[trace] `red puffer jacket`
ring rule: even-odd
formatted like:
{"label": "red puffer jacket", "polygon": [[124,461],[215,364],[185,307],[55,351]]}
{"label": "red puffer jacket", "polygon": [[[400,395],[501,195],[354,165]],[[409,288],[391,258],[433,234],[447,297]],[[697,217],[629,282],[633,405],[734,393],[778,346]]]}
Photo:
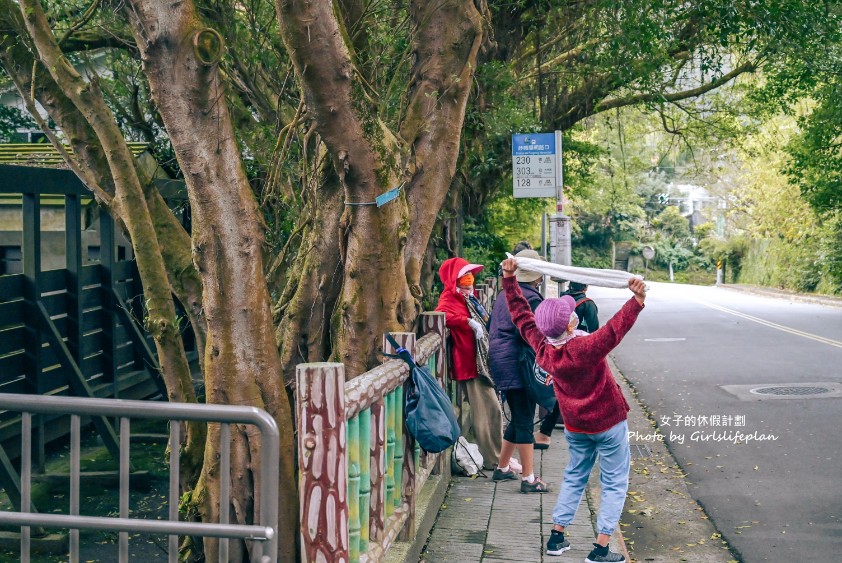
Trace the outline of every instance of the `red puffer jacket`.
{"label": "red puffer jacket", "polygon": [[476,350],[476,345],[473,331],[468,324],[469,314],[465,297],[458,292],[456,283],[458,278],[470,272],[475,274],[483,269],[483,265],[471,264],[459,257],[446,260],[439,269],[439,277],[445,285],[435,310],[446,314],[446,325],[450,330],[452,342],[452,368],[451,378],[457,381],[469,380],[477,377]]}

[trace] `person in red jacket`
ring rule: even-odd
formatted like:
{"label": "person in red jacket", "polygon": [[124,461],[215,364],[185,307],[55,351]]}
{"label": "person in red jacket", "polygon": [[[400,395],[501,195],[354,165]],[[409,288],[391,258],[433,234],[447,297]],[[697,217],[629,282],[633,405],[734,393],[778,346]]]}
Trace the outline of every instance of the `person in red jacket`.
{"label": "person in red jacket", "polygon": [[477,339],[487,339],[487,327],[481,322],[471,317],[467,302],[473,294],[474,275],[483,269],[483,265],[471,264],[459,257],[446,260],[439,269],[439,276],[444,286],[436,310],[446,314],[446,326],[450,330],[452,362],[451,378],[457,382],[463,397],[466,396],[470,408],[460,413],[460,424],[464,434],[477,444],[483,457],[483,466],[488,469],[495,468],[499,460],[502,443],[502,418],[500,406],[493,384],[489,376],[478,376],[477,349]]}
{"label": "person in red jacket", "polygon": [[547,555],[559,555],[570,548],[570,543],[564,539],[564,530],[574,518],[598,453],[602,490],[597,523],[597,542],[585,561],[590,563],[625,562],[625,557],[608,550],[608,542],[620,519],[628,487],[630,463],[627,417],[629,407],[606,361],[607,354],[617,346],[633,325],[645,304],[645,285],[640,278],[629,279],[629,289],[635,294],[605,325],[592,334],[577,330],[578,318],[575,313],[575,300],[569,296],[544,300],[533,314],[516,281],[517,260],[510,258],[502,262],[504,288],[512,319],[523,337],[536,352],[536,362],[551,375],[561,412],[563,416],[570,457],[553,515],[554,525],[547,546]]}

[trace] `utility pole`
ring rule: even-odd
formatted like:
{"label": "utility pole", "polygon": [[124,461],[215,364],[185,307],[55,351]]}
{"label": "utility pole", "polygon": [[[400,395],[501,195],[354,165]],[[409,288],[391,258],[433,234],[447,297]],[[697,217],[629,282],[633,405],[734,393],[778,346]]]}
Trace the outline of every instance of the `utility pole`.
{"label": "utility pole", "polygon": [[556,213],[551,221],[555,223],[554,236],[553,242],[556,249],[554,260],[555,263],[568,266],[572,266],[571,245],[571,239],[570,218],[564,214],[563,162],[562,139],[562,132],[557,130],[555,134],[557,150],[556,156],[557,160],[556,171]]}

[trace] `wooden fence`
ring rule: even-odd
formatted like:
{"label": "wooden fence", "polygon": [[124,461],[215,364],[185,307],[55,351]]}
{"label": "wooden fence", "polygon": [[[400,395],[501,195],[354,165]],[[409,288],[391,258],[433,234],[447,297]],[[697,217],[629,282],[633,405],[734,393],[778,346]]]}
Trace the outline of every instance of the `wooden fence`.
{"label": "wooden fence", "polygon": [[[440,474],[449,479],[450,449],[437,455],[421,450],[405,427],[404,408],[404,388],[410,371],[404,360],[391,360],[347,382],[342,363],[300,364],[297,368],[296,411],[297,409],[301,547],[303,562],[374,562],[382,560],[394,541],[412,541],[416,532],[415,511],[418,493],[432,474]],[[418,339],[414,333],[392,333],[399,344],[409,350],[416,362],[426,366],[454,401],[458,400],[447,380],[448,352],[444,313],[430,312],[421,315]],[[478,299],[490,310],[493,300],[494,286],[477,286]],[[395,352],[383,336],[383,350],[388,353]]]}
{"label": "wooden fence", "polygon": [[[71,171],[13,166],[0,166],[0,196],[20,197],[22,274],[0,275],[0,393],[16,393],[108,398],[144,399],[159,395],[167,397],[150,337],[141,326],[144,314],[142,289],[134,260],[121,260],[114,221],[104,209],[99,209],[99,254],[97,263],[86,264],[83,258],[83,199],[91,195]],[[20,416],[13,412],[0,412],[0,485],[19,509],[19,479],[12,461],[20,454]],[[64,229],[61,253],[65,268],[42,271],[41,199],[45,197],[63,200]],[[39,472],[44,470],[46,444],[68,434],[67,421],[54,416],[40,415],[35,418],[33,434],[35,461]],[[111,422],[103,417],[94,417],[93,422],[106,447],[118,458],[119,443]]]}

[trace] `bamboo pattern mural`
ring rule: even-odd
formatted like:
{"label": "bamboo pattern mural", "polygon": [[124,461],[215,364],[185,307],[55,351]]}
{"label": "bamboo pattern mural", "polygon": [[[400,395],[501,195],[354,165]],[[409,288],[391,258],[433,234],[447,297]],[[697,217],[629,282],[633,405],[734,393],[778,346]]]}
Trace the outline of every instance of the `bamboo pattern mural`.
{"label": "bamboo pattern mural", "polygon": [[[408,378],[408,366],[400,360],[391,360],[346,383],[343,364],[299,364],[297,371],[297,416],[299,427],[299,448],[302,556],[305,562],[325,561],[348,563],[381,561],[391,543],[397,539],[411,540],[415,533],[415,501],[417,493],[434,466],[443,471],[444,463],[449,463],[449,453],[431,454],[422,451],[404,427],[404,385]],[[425,336],[417,341],[414,333],[394,333],[396,340],[412,354],[418,362],[427,366],[441,385],[445,385],[446,355],[444,313],[424,313],[420,330]],[[394,352],[384,338],[384,352]]]}

